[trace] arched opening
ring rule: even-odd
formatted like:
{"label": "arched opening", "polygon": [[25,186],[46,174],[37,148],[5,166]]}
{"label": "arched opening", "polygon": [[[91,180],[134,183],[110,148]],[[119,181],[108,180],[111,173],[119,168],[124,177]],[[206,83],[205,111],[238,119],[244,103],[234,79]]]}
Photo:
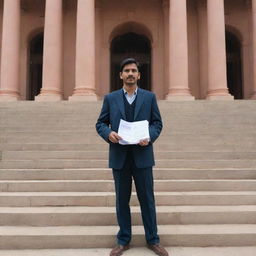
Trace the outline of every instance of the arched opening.
{"label": "arched opening", "polygon": [[34,100],[35,96],[39,94],[42,87],[42,77],[43,57],[43,32],[42,32],[31,39],[29,46],[29,77],[28,96],[28,100]]}
{"label": "arched opening", "polygon": [[227,80],[229,91],[234,97],[236,99],[243,99],[243,92],[242,75],[242,71],[241,50],[241,45],[240,41],[237,37],[237,36],[232,33],[228,31],[226,31],[226,44],[227,66]]}
{"label": "arched opening", "polygon": [[130,32],[122,35],[119,35],[114,38],[111,43],[111,91],[116,90],[122,87],[122,81],[119,77],[119,67],[122,60],[129,57],[135,58],[140,64],[140,68],[141,78],[138,83],[139,87],[147,90],[151,90],[151,44],[149,39],[145,36],[140,34]]}

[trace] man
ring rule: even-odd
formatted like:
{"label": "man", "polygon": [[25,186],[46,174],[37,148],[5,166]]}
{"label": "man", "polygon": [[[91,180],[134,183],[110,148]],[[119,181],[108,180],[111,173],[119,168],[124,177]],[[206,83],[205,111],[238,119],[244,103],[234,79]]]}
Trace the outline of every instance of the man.
{"label": "man", "polygon": [[[136,60],[132,58],[128,58],[123,61],[120,66],[120,77],[123,81],[123,88],[113,92],[105,96],[101,112],[96,125],[96,129],[98,133],[110,146],[109,153],[109,167],[113,169],[113,175],[115,183],[116,199],[116,206],[117,218],[120,229],[117,235],[117,246],[111,251],[110,256],[120,256],[124,251],[129,249],[129,245],[131,238],[131,216],[129,204],[131,195],[132,177],[135,183],[137,194],[140,204],[146,240],[149,249],[153,250],[157,255],[164,256],[168,256],[168,252],[159,244],[159,237],[157,233],[156,213],[153,186],[152,166],[154,166],[153,143],[158,137],[162,129],[162,122],[155,95],[148,91],[138,88],[137,82],[140,78],[139,65]],[[120,137],[117,133],[121,119],[130,122],[146,120],[149,122],[149,131],[150,139],[141,140],[138,145],[123,145],[119,144]]]}

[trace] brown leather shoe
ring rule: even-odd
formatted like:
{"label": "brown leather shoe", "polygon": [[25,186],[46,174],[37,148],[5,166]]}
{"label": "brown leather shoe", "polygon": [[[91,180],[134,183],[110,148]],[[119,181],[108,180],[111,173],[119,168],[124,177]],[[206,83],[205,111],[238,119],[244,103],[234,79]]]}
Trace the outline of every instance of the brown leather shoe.
{"label": "brown leather shoe", "polygon": [[148,244],[148,248],[154,252],[156,254],[160,256],[169,256],[168,252],[167,252],[163,246],[159,244]]}
{"label": "brown leather shoe", "polygon": [[123,252],[129,249],[129,245],[124,245],[126,246],[121,245],[117,245],[115,248],[114,247],[110,253],[110,256],[119,256],[123,254]]}

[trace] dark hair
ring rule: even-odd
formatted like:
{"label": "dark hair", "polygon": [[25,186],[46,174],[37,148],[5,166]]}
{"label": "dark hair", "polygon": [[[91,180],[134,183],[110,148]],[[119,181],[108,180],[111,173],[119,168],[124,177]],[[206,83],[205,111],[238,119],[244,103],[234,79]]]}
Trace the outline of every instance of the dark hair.
{"label": "dark hair", "polygon": [[124,67],[125,66],[129,64],[130,64],[134,63],[137,67],[139,71],[139,63],[133,58],[127,58],[123,60],[120,64],[120,72],[122,72]]}

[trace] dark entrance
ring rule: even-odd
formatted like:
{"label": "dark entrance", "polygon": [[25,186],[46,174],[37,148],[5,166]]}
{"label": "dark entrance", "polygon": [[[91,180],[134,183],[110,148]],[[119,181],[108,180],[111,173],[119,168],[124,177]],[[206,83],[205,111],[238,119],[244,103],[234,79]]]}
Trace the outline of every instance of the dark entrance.
{"label": "dark entrance", "polygon": [[119,66],[121,61],[126,58],[131,57],[136,59],[140,64],[141,79],[138,83],[139,87],[147,90],[151,90],[151,45],[149,39],[143,35],[139,35],[135,33],[128,33],[117,37],[112,40],[111,47],[111,87],[111,91],[116,90],[122,87],[122,81],[119,77]]}
{"label": "dark entrance", "polygon": [[243,89],[242,80],[241,49],[241,45],[239,40],[235,35],[231,33],[226,31],[226,43],[227,65],[227,80],[229,91],[234,97],[236,99],[243,99]]}
{"label": "dark entrance", "polygon": [[28,100],[34,100],[35,96],[39,94],[42,87],[42,75],[43,55],[43,33],[40,33],[31,40],[30,44],[30,48],[29,71],[29,77],[28,96]]}

